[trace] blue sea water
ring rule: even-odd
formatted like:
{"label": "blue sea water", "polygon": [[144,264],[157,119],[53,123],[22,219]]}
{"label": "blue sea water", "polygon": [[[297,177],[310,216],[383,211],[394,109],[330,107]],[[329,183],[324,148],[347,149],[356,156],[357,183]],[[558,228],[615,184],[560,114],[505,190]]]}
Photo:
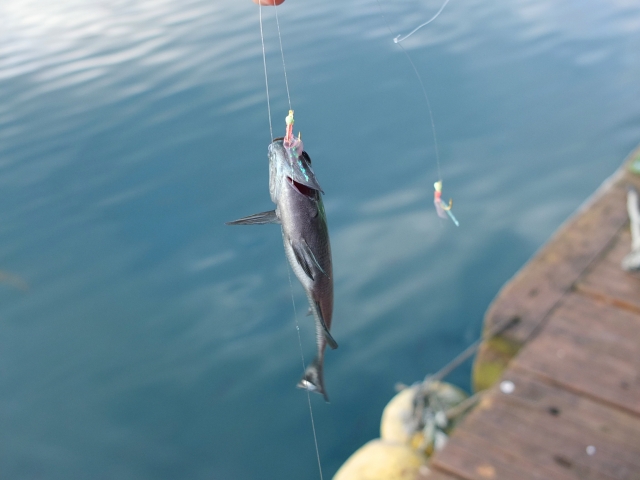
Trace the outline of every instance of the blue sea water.
{"label": "blue sea water", "polygon": [[[319,479],[306,394],[295,387],[302,370],[292,299],[293,295],[306,360],[313,358],[315,337],[303,291],[294,278],[291,289],[278,226],[226,228],[223,222],[270,208],[266,149],[270,139],[257,8],[250,0],[62,0],[4,0],[0,8],[0,260],[0,400],[0,476],[5,479]],[[480,335],[483,314],[496,292],[619,164],[640,139],[640,4],[634,0],[514,0],[450,2],[438,19],[403,43],[425,83],[435,121],[445,198],[452,197],[460,228],[435,216],[431,187],[438,175],[428,110],[415,74],[390,34],[375,0],[307,2],[288,0],[277,10],[295,119],[324,190],[333,251],[335,288],[334,335],[341,347],[327,354],[325,373],[331,405],[311,397],[325,478],[329,478],[355,449],[378,435],[380,413],[398,382],[410,383],[439,368]],[[273,7],[263,9],[274,136],[282,135],[288,106]],[[439,2],[381,2],[394,33],[405,33],[438,11]],[[469,362],[449,378],[468,390]],[[11,274],[29,284],[23,291]]]}

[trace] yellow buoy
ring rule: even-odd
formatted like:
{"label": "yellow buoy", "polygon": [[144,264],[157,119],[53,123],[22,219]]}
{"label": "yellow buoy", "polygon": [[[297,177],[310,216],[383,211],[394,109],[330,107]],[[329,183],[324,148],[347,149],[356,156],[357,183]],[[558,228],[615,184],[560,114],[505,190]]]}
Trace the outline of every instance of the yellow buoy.
{"label": "yellow buoy", "polygon": [[390,442],[379,439],[375,439],[367,443],[354,453],[342,466],[332,480],[416,480],[421,470],[426,468],[426,458],[412,449],[408,446]]}
{"label": "yellow buoy", "polygon": [[386,406],[383,411],[381,419],[380,432],[381,439],[401,444],[410,445],[414,432],[414,399],[418,388],[415,386],[403,390],[396,394]]}
{"label": "yellow buoy", "polygon": [[[457,419],[447,417],[447,411],[465,400],[467,396],[463,391],[449,383],[435,381],[428,384],[419,384],[405,389],[400,392],[388,403],[383,412],[381,420],[381,439],[405,445],[429,456],[436,451],[446,443],[448,433]],[[423,406],[421,410],[416,411],[416,402]]]}

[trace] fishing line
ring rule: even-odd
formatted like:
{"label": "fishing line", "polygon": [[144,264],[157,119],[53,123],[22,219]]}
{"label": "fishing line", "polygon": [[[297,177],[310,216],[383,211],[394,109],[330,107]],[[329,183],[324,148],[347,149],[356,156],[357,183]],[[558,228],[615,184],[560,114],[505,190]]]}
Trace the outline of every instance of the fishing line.
{"label": "fishing line", "polygon": [[446,0],[437,13],[430,19],[426,22],[417,27],[405,36],[399,35],[394,38],[394,43],[399,43],[410,37],[412,35],[417,31],[423,27],[427,25],[433,21],[438,17],[445,7],[449,1],[450,0]]}
{"label": "fishing line", "polygon": [[273,136],[272,119],[270,107],[270,101],[267,70],[266,57],[263,29],[262,13],[261,4],[259,4],[259,10],[260,30],[262,49],[264,71],[266,90],[267,100],[268,114],[270,134],[270,141],[274,138]]}
{"label": "fishing line", "polygon": [[[295,322],[299,343],[303,374],[306,370],[306,366],[301,339],[300,329],[297,318],[297,312],[293,293],[293,289],[291,279],[291,271],[289,265],[287,265],[287,270],[292,302]],[[309,390],[305,389],[307,394],[310,416],[314,439],[316,453],[320,477],[320,480],[323,480],[323,476],[318,444],[316,431]],[[284,238],[284,232],[283,234],[283,240]]]}
{"label": "fishing line", "polygon": [[286,69],[284,57],[282,41],[279,22],[278,15],[278,8],[279,7],[275,6],[275,12],[277,28],[282,60],[284,75],[286,89],[289,107],[289,110],[292,110],[291,101],[290,96]]}
{"label": "fishing line", "polygon": [[[262,49],[265,80],[270,133],[272,139],[274,138],[273,133],[269,91],[264,38],[261,3],[259,4],[259,11],[260,29]],[[296,329],[299,343],[299,348],[303,374],[306,370],[306,364],[304,356],[299,324],[297,317],[297,312],[291,278],[290,266],[287,263],[287,270]],[[323,475],[316,430],[309,390],[305,388],[307,396],[315,448],[319,471],[320,480],[323,480]],[[289,105],[289,110],[292,110],[285,62],[281,35],[277,10],[277,4],[275,7],[276,21],[283,68],[288,101]],[[282,233],[284,240],[284,231]]]}
{"label": "fishing line", "polygon": [[[442,181],[440,161],[434,118],[429,98],[423,81],[417,69],[408,52],[400,43],[403,40],[407,38],[420,28],[434,20],[437,17],[449,0],[447,0],[438,12],[434,17],[424,24],[417,28],[398,41],[399,36],[394,38],[394,42],[398,45],[405,55],[411,66],[419,82],[427,105],[432,134],[434,142],[434,147],[437,166],[438,180]],[[380,13],[384,20],[387,28],[391,35],[394,36],[394,34],[380,4],[380,0],[376,0],[380,11]]]}

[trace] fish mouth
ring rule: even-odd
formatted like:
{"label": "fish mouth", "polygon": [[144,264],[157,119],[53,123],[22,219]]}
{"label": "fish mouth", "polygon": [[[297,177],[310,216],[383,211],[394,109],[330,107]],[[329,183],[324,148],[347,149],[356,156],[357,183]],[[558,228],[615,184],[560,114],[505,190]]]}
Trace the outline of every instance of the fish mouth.
{"label": "fish mouth", "polygon": [[315,199],[316,195],[316,190],[294,180],[290,177],[287,176],[287,179],[292,187],[298,191],[301,194],[311,199]]}

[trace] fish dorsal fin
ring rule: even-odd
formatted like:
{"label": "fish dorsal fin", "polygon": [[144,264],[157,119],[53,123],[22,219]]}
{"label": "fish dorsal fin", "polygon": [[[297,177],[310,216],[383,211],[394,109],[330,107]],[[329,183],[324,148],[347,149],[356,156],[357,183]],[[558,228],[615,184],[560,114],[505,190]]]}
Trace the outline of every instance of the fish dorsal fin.
{"label": "fish dorsal fin", "polygon": [[275,210],[272,210],[247,216],[231,222],[226,222],[226,225],[258,225],[275,223],[276,224],[280,224],[281,222],[276,213]]}

